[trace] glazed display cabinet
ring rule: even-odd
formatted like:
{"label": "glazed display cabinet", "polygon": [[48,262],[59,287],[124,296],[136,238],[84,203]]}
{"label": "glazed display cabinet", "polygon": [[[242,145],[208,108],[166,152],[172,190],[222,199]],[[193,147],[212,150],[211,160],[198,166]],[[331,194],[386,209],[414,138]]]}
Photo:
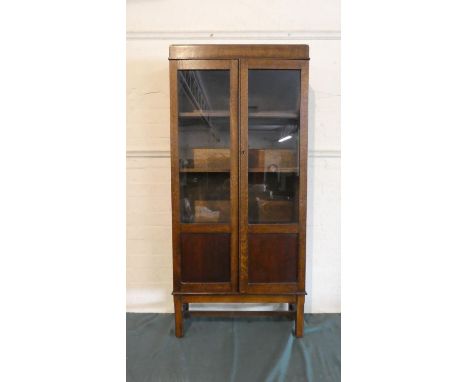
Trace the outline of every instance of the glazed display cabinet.
{"label": "glazed display cabinet", "polygon": [[[190,315],[285,314],[295,319],[295,335],[302,337],[305,287],[307,149],[308,45],[172,45],[169,51],[170,69],[173,273],[173,290],[176,336],[183,337],[183,318]],[[189,303],[288,303],[284,311],[253,312],[191,311]]]}

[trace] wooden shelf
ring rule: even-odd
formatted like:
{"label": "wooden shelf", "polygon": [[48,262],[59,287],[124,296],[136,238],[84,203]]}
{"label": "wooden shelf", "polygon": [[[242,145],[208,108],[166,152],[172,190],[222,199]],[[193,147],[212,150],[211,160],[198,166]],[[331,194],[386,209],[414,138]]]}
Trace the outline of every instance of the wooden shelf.
{"label": "wooden shelf", "polygon": [[291,167],[289,168],[285,167],[283,168],[279,168],[273,171],[269,171],[268,169],[260,168],[249,168],[248,172],[259,173],[257,172],[270,173],[274,173],[278,172],[280,173],[295,172],[299,172],[299,168],[295,167]]}
{"label": "wooden shelf", "polygon": [[222,118],[226,118],[230,116],[229,111],[207,111],[195,110],[197,111],[185,112],[180,112],[179,115],[180,118],[196,118],[209,117]]}
{"label": "wooden shelf", "polygon": [[290,119],[299,118],[299,113],[295,111],[266,111],[262,112],[249,112],[249,118],[281,118]]}
{"label": "wooden shelf", "polygon": [[[292,119],[299,118],[299,113],[295,111],[265,111],[261,112],[249,112],[249,118],[277,118]],[[207,111],[195,110],[197,111],[185,112],[180,112],[179,115],[180,118],[200,118],[204,117],[217,118],[226,118],[230,116],[229,111]]]}
{"label": "wooden shelf", "polygon": [[230,169],[225,169],[219,168],[221,169],[213,168],[180,168],[180,170],[179,171],[183,173],[202,173],[206,172],[211,173],[221,173],[230,172]]}
{"label": "wooden shelf", "polygon": [[[179,172],[184,173],[219,173],[230,172],[230,169],[198,168],[180,168]],[[290,168],[279,168],[273,171],[269,171],[268,169],[260,168],[249,168],[248,172],[257,173],[288,173],[299,172],[299,169],[296,167],[292,167]]]}

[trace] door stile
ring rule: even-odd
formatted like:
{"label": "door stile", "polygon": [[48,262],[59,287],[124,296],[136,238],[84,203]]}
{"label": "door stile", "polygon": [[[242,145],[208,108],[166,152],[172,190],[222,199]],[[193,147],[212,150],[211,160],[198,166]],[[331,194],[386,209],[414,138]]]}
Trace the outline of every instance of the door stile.
{"label": "door stile", "polygon": [[240,84],[240,169],[240,223],[240,267],[239,272],[240,288],[240,292],[246,293],[248,288],[248,200],[248,67],[245,59],[240,59],[239,64],[240,70],[239,74]]}
{"label": "door stile", "polygon": [[239,242],[239,220],[238,216],[239,204],[239,130],[238,112],[239,88],[238,64],[237,60],[230,60],[230,133],[231,155],[230,159],[231,171],[230,177],[231,229],[231,292],[238,292],[239,273],[238,264]]}

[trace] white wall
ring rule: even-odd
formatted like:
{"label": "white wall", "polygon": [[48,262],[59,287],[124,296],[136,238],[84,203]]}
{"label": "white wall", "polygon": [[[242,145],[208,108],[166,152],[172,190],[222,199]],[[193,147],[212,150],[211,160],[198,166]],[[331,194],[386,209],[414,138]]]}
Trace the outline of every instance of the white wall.
{"label": "white wall", "polygon": [[308,200],[306,312],[340,312],[340,18],[340,5],[338,0],[323,0],[231,2],[210,0],[202,2],[157,0],[128,0],[127,7],[127,312],[173,312],[172,299],[172,270],[170,186],[169,103],[168,47],[172,44],[196,43],[287,43],[308,44],[310,48],[309,127],[309,171]]}

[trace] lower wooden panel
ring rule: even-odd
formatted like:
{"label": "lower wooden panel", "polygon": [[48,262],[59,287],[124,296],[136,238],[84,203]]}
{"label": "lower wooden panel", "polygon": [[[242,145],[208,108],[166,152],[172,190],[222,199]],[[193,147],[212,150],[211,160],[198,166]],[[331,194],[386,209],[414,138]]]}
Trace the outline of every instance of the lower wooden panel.
{"label": "lower wooden panel", "polygon": [[249,284],[262,283],[292,283],[297,282],[298,264],[298,234],[248,234],[248,280]]}
{"label": "lower wooden panel", "polygon": [[249,224],[248,229],[248,233],[299,233],[299,228],[298,224]]}
{"label": "lower wooden panel", "polygon": [[208,224],[198,223],[196,224],[180,224],[180,232],[193,233],[231,233],[231,226],[228,224]]}
{"label": "lower wooden panel", "polygon": [[296,303],[297,295],[302,295],[304,294],[275,295],[257,294],[253,295],[241,294],[207,294],[203,295],[199,294],[189,294],[173,293],[176,295],[181,296],[183,303]]}
{"label": "lower wooden panel", "polygon": [[230,234],[180,233],[181,243],[180,249],[181,257],[181,281],[185,283],[212,283],[231,282]]}

